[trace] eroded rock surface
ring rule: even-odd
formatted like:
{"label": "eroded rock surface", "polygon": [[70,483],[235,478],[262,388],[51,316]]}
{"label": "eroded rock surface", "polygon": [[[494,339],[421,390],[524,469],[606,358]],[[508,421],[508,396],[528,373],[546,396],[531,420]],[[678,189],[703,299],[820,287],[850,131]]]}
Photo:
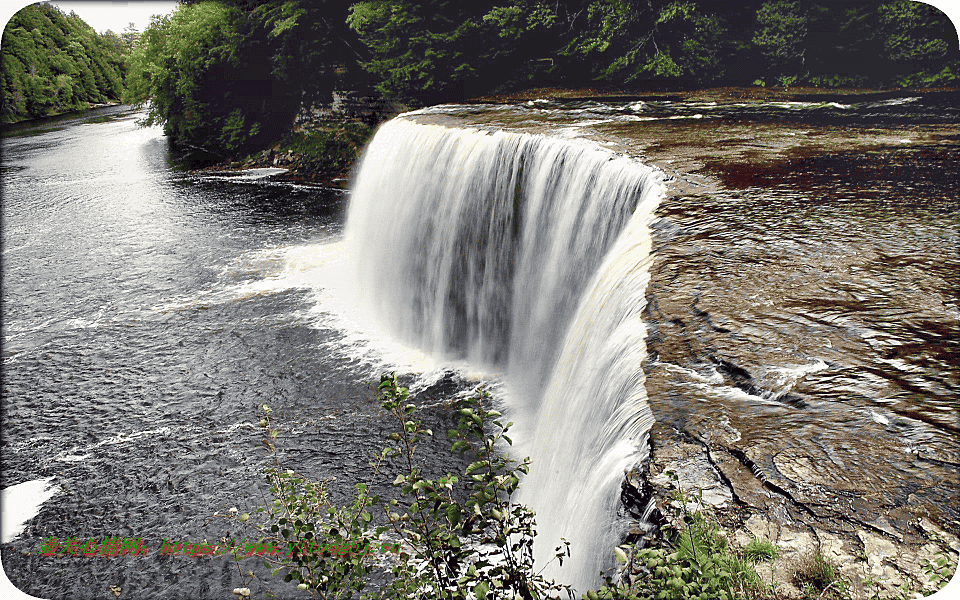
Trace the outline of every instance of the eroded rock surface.
{"label": "eroded rock surface", "polygon": [[[688,497],[687,510],[706,510],[716,518],[734,547],[745,548],[753,539],[768,540],[778,548],[778,558],[771,563],[760,563],[757,574],[787,597],[804,597],[794,580],[794,574],[818,552],[835,565],[843,577],[852,598],[897,598],[931,594],[940,588],[924,571],[924,566],[945,556],[954,567],[960,550],[955,521],[938,525],[923,505],[897,501],[895,496],[876,490],[866,478],[859,487],[855,476],[839,477],[817,467],[818,457],[801,454],[798,449],[778,453],[771,444],[753,446],[740,437],[734,444],[730,425],[726,422],[713,429],[706,423],[696,421],[692,432],[657,423],[652,432],[652,453],[647,475],[654,503],[662,514],[676,514],[679,506],[675,496],[678,488]],[[762,471],[750,456],[772,465],[775,470]],[[940,472],[940,476],[956,478],[955,472]],[[636,473],[627,480],[638,481]]]}

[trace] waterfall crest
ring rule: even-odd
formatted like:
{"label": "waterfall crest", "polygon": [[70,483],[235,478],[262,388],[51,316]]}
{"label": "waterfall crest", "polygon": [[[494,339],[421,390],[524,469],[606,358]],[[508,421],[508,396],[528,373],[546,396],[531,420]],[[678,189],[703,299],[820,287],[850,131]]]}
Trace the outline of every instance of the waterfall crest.
{"label": "waterfall crest", "polygon": [[612,527],[622,473],[637,459],[638,442],[653,422],[646,400],[642,368],[646,330],[639,315],[644,307],[650,244],[648,225],[662,192],[658,171],[590,145],[537,136],[417,124],[401,117],[381,127],[366,151],[353,188],[346,238],[362,304],[384,329],[403,342],[447,359],[464,360],[506,373],[510,406],[517,426],[518,454],[532,457],[531,473],[520,487],[520,500],[538,513],[538,561],[545,562],[561,536],[573,543],[570,564],[549,573],[581,590],[593,586],[617,539]]}

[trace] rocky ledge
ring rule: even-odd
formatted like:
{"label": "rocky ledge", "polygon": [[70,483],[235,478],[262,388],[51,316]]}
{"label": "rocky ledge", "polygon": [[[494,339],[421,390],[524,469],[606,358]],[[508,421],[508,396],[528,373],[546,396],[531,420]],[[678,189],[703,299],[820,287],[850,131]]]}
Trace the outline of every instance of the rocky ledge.
{"label": "rocky ledge", "polygon": [[[712,427],[700,422],[686,430],[659,423],[651,430],[650,459],[644,466],[628,474],[623,485],[623,503],[627,513],[638,519],[627,540],[639,547],[657,543],[656,527],[667,523],[666,515],[678,515],[677,487],[690,499],[688,510],[705,510],[735,548],[745,548],[753,539],[771,541],[779,551],[775,561],[759,565],[756,572],[783,598],[806,598],[794,576],[817,552],[837,568],[850,598],[918,598],[938,591],[945,581],[930,577],[923,567],[947,559],[946,579],[955,573],[960,545],[956,532],[957,523],[910,494],[898,499],[880,489],[873,493],[866,481],[843,481],[831,475],[833,469],[821,463],[822,458],[777,447],[768,443],[743,443],[729,423]],[[957,478],[955,469],[940,464],[941,476]],[[639,519],[646,512],[646,523]]]}

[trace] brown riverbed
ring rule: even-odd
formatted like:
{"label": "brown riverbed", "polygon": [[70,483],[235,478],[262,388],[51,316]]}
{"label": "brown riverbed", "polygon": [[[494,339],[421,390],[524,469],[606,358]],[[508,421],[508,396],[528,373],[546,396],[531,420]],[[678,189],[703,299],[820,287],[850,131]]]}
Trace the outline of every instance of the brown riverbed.
{"label": "brown riverbed", "polygon": [[653,458],[648,470],[665,513],[670,500],[668,470],[677,471],[686,490],[699,489],[736,544],[744,545],[755,536],[776,543],[781,557],[766,574],[787,597],[801,595],[791,575],[817,551],[839,566],[853,597],[895,597],[908,591],[930,593],[939,587],[921,568],[942,556],[957,565],[959,444],[957,419],[958,363],[957,249],[960,134],[954,91],[915,92],[721,89],[693,92],[633,95],[587,91],[536,90],[515,96],[488,98],[514,106],[484,105],[429,111],[412,117],[420,122],[518,131],[591,141],[662,169],[668,187],[654,222],[654,261],[647,293],[650,355],[645,366],[649,402],[658,422],[652,431]]}

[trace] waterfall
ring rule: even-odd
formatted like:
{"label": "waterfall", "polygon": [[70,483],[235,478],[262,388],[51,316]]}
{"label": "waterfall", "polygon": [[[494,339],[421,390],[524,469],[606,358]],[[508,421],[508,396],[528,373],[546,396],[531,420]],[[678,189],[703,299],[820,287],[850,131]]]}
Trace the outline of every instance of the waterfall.
{"label": "waterfall", "polygon": [[572,556],[560,570],[550,567],[546,573],[581,590],[595,586],[617,540],[613,527],[623,471],[637,460],[638,443],[653,422],[646,401],[642,368],[646,333],[640,314],[644,307],[650,239],[647,227],[662,192],[657,171],[590,145],[539,136],[422,125],[401,117],[381,127],[365,153],[353,189],[346,236],[360,297],[370,318],[403,342],[445,359],[461,360],[505,373],[512,421],[516,421],[517,454],[532,457],[531,473],[520,486],[519,500],[537,512],[537,561],[546,564],[561,536],[571,541]]}

